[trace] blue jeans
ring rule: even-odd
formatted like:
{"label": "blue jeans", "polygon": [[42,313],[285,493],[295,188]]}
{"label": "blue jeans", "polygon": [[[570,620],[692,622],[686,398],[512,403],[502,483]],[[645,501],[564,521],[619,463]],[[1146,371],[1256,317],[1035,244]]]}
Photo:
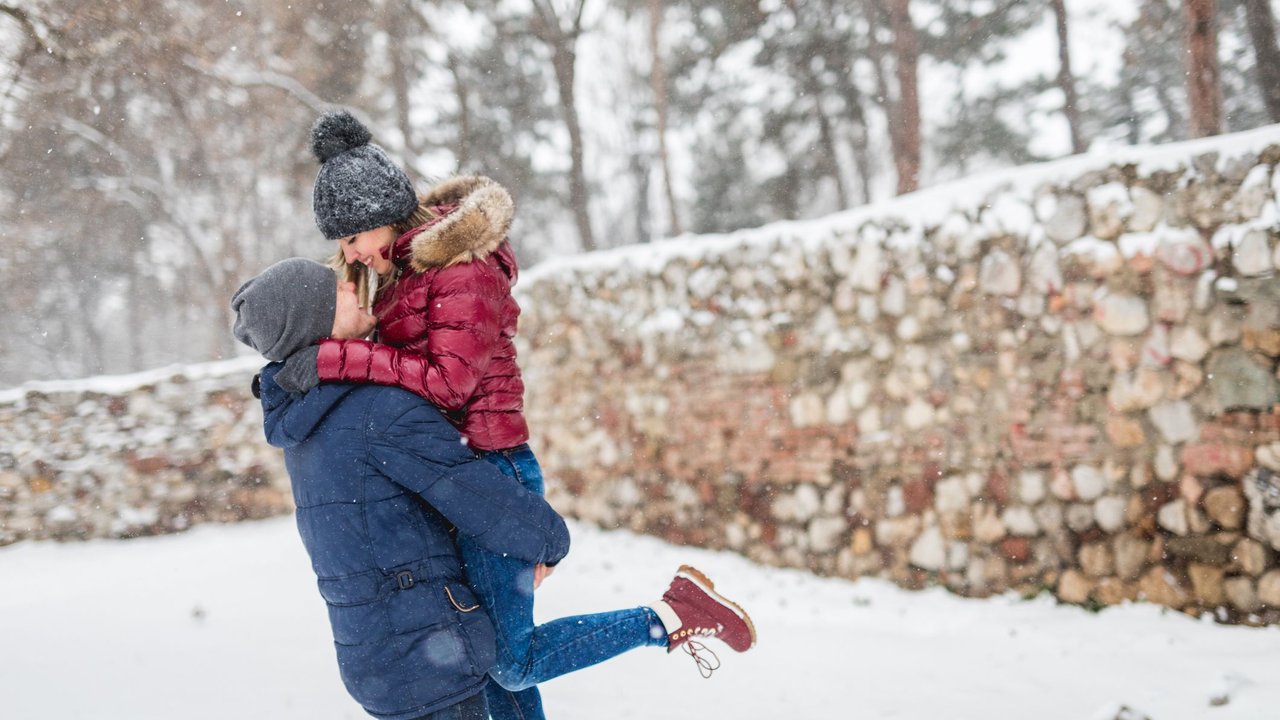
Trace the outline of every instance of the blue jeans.
{"label": "blue jeans", "polygon": [[[656,639],[649,629],[658,621],[652,610],[644,607],[564,618],[536,626],[533,622],[533,564],[485,551],[468,538],[459,535],[458,543],[470,583],[497,630],[497,661],[485,690],[492,720],[542,720],[544,714],[536,684],[601,662],[631,649],[651,644],[666,646],[665,634]],[[485,452],[482,456],[533,493],[544,494],[544,481],[540,467],[528,444],[509,449]]]}

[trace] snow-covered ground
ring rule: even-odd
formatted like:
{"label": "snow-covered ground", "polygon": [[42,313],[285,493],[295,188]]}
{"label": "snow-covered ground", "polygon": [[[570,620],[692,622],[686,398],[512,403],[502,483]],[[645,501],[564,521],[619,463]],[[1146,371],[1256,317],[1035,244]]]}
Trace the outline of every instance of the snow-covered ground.
{"label": "snow-covered ground", "polygon": [[[757,566],[736,555],[669,546],[654,539],[573,524],[574,551],[538,595],[543,617],[639,604],[656,596],[680,562],[695,563],[752,613],[761,635],[758,648],[740,657],[719,646],[723,667],[706,681],[686,656],[647,648],[543,686],[548,714],[555,720],[692,717],[772,720],[787,717],[937,720],[1112,720],[1125,705],[1155,720],[1267,720],[1280,717],[1280,630],[1220,626],[1138,604],[1093,614],[1044,599],[965,600],[939,591],[910,593],[879,581],[848,582]],[[313,720],[368,717],[346,696],[336,672],[324,613],[306,558],[289,518],[230,526],[206,526],[178,536],[81,544],[27,543],[0,549],[0,716],[8,720],[299,718]]]}

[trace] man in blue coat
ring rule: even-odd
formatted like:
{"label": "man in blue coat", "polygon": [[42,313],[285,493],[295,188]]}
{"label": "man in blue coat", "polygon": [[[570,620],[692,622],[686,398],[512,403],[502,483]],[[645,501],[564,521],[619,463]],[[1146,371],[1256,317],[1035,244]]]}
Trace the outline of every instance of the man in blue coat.
{"label": "man in blue coat", "polygon": [[491,551],[550,566],[566,556],[570,540],[564,521],[544,500],[473,453],[439,410],[419,397],[397,388],[369,385],[322,384],[304,394],[289,394],[276,382],[286,357],[324,337],[361,335],[371,329],[374,320],[357,305],[353,288],[337,286],[334,272],[317,262],[296,258],[278,263],[244,284],[232,298],[236,337],[272,360],[257,379],[268,442],[283,449],[296,505],[296,521],[329,612],[341,675],[349,692],[371,715],[386,720],[481,720],[488,715],[482,690],[495,657],[494,628],[466,582],[452,533],[465,534]]}

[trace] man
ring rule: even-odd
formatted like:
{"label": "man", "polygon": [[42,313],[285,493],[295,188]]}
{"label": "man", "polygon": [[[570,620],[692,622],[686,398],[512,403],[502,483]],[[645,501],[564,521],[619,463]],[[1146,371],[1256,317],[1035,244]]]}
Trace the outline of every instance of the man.
{"label": "man", "polygon": [[371,715],[386,720],[481,720],[489,715],[482,690],[495,656],[493,626],[467,584],[452,533],[456,531],[495,552],[551,567],[565,556],[570,542],[564,521],[543,499],[474,454],[439,410],[409,392],[381,386],[321,385],[303,394],[290,394],[279,387],[284,358],[324,337],[357,337],[371,330],[374,319],[358,306],[353,284],[338,284],[333,272],[317,262],[296,258],[279,262],[243,285],[232,298],[236,337],[272,361],[257,379],[268,442],[283,449],[297,507],[297,524],[328,608],[341,674],[348,691]]}

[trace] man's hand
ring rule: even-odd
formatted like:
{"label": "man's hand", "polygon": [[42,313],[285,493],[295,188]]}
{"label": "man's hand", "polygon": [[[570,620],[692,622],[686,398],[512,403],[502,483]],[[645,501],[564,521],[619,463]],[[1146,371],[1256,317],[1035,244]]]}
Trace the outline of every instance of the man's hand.
{"label": "man's hand", "polygon": [[539,587],[543,580],[554,572],[556,566],[550,566],[540,563],[536,565],[535,564],[533,584],[535,590]]}
{"label": "man's hand", "polygon": [[289,393],[298,394],[304,394],[319,384],[319,377],[317,368],[318,346],[312,345],[295,352],[286,359],[283,368],[276,374],[275,379],[276,384]]}

